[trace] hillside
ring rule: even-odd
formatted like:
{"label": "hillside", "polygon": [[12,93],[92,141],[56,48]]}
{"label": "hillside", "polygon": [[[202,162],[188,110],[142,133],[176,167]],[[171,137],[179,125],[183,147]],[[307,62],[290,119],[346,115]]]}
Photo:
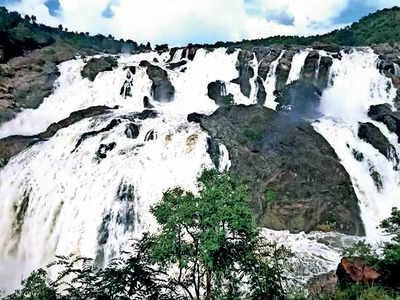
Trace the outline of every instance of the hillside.
{"label": "hillside", "polygon": [[335,44],[343,46],[367,46],[373,44],[400,42],[400,7],[392,7],[394,8],[380,10],[363,18],[349,26],[342,29],[336,30],[326,34],[307,37],[291,36],[276,36],[263,39],[251,40],[244,40],[240,42],[217,42],[214,47],[231,46],[249,49],[256,46],[268,46],[276,44],[280,44],[285,46],[298,45],[302,45],[307,46],[317,42],[324,43]]}

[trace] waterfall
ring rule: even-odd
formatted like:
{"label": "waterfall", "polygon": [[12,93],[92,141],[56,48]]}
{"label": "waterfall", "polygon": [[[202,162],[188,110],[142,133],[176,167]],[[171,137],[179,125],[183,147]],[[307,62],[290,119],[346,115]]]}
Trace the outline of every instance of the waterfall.
{"label": "waterfall", "polygon": [[[321,103],[321,112],[325,116],[313,124],[315,129],[328,141],[335,150],[350,176],[358,198],[361,210],[361,216],[365,226],[368,239],[375,242],[380,239],[381,235],[377,227],[382,220],[390,215],[391,208],[400,204],[398,197],[400,193],[400,174],[395,169],[395,164],[386,158],[375,148],[358,137],[359,122],[370,122],[377,126],[396,149],[397,153],[400,154],[400,148],[395,135],[388,130],[384,124],[372,121],[367,114],[368,110],[371,105],[386,103],[392,104],[395,92],[390,80],[382,75],[376,67],[378,56],[369,49],[356,49],[349,53],[342,53],[342,60],[334,59],[331,70],[332,84],[323,93]],[[371,174],[372,169],[380,176],[383,186],[381,190],[377,187]],[[354,153],[363,153],[364,161],[355,160]]]}
{"label": "waterfall", "polygon": [[311,49],[307,49],[299,52],[295,54],[292,61],[291,68],[286,84],[289,84],[299,79],[301,74],[302,69],[304,65],[306,59],[308,55],[311,51]]}
{"label": "waterfall", "polygon": [[278,58],[270,64],[270,68],[265,81],[264,84],[265,89],[266,93],[266,97],[265,106],[272,109],[275,109],[278,104],[279,103],[275,102],[276,96],[275,98],[274,92],[276,89],[276,72],[279,62],[285,53],[287,51],[283,50],[280,54]]}
{"label": "waterfall", "polygon": [[[85,63],[81,58],[59,64],[60,75],[53,92],[37,110],[23,110],[15,119],[0,126],[0,137],[18,134],[32,135],[42,132],[52,123],[65,118],[74,111],[96,105],[119,106],[111,114],[85,119],[61,130],[48,141],[36,144],[13,158],[0,172],[0,287],[10,290],[16,287],[23,276],[53,260],[55,255],[73,254],[95,258],[98,264],[106,264],[145,231],[157,230],[157,225],[149,212],[149,207],[161,199],[163,192],[177,186],[197,192],[196,178],[204,168],[210,168],[214,165],[208,153],[208,134],[197,124],[187,122],[187,114],[194,112],[210,115],[219,107],[207,95],[208,83],[219,80],[225,83],[225,94],[234,96],[235,104],[254,104],[256,100],[256,75],[250,80],[252,91],[249,98],[241,94],[240,85],[230,82],[239,76],[236,67],[238,51],[228,55],[223,47],[212,51],[198,49],[193,61],[187,61],[184,68],[168,69],[167,65],[171,62],[169,53],[150,52],[134,55],[120,55],[116,70],[98,74],[93,83],[79,75]],[[349,53],[342,53],[342,60],[334,59],[330,74],[330,85],[323,93],[321,103],[322,118],[313,123],[314,128],[331,144],[351,178],[360,203],[362,216],[369,240],[381,240],[380,232],[374,227],[389,214],[392,206],[398,206],[400,174],[394,170],[394,165],[370,145],[357,137],[358,122],[373,122],[400,153],[397,137],[383,125],[368,118],[367,111],[371,104],[391,103],[395,95],[395,90],[388,79],[376,69],[377,56],[370,49],[357,49]],[[262,231],[266,237],[291,247],[304,263],[302,276],[305,281],[313,275],[336,269],[342,247],[357,238],[335,233],[291,234],[285,231],[274,231],[266,229]],[[176,91],[174,101],[167,103],[151,102],[158,116],[142,120],[135,118],[135,113],[144,111],[143,97],[150,96],[151,82],[144,68],[138,66],[143,59],[166,70],[169,78]],[[267,95],[265,106],[275,109],[276,69],[286,51],[282,51],[277,59],[272,62],[264,85]],[[311,50],[307,48],[294,56],[287,83],[299,79],[306,58]],[[87,138],[72,152],[83,133],[104,129],[113,120],[119,120],[115,129]],[[227,148],[219,143],[220,170],[229,169],[231,164]],[[371,166],[382,177],[383,189],[378,191],[370,174]],[[139,133],[136,139],[125,134],[128,126],[137,126]],[[120,94],[121,87],[126,88],[127,77],[130,83],[131,95]],[[365,158],[361,163],[354,158],[353,151],[362,152]],[[172,62],[181,62],[182,48],[175,53]],[[255,58],[251,65],[257,74],[257,62]],[[130,66],[136,66],[135,75],[128,70]]]}

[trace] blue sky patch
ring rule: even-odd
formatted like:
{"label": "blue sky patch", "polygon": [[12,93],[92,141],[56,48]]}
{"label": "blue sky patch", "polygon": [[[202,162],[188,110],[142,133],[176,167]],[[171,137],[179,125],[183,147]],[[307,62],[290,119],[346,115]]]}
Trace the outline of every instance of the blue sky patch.
{"label": "blue sky patch", "polygon": [[51,16],[58,16],[59,14],[60,8],[60,4],[58,0],[47,0],[45,3],[45,5],[48,9]]}

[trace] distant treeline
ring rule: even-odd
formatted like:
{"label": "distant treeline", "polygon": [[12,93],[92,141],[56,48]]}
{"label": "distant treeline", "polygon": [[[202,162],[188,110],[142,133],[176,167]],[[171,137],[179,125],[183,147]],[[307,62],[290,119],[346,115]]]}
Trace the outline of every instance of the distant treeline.
{"label": "distant treeline", "polygon": [[[92,36],[87,32],[72,32],[60,25],[56,28],[37,23],[37,18],[33,16],[22,16],[16,12],[8,12],[5,7],[0,7],[0,62],[4,62],[13,57],[23,55],[25,51],[33,50],[56,43],[66,43],[78,49],[92,50],[96,52],[115,53],[152,50],[150,43],[140,45],[132,40],[116,40],[112,35],[106,36],[99,34]],[[270,46],[276,44],[284,46],[300,45],[308,46],[317,42],[345,46],[365,46],[373,44],[400,42],[400,7],[394,7],[390,9],[384,9],[364,17],[358,22],[339,30],[335,30],[327,34],[306,37],[298,36],[277,36],[253,40],[245,40],[234,42],[224,42],[220,41],[214,44],[188,44],[190,46],[210,48],[226,47],[248,49],[258,46]],[[156,51],[164,51],[168,49],[168,44],[154,46]]]}
{"label": "distant treeline", "polygon": [[250,49],[257,46],[269,46],[277,44],[285,46],[300,45],[309,46],[316,42],[330,44],[335,44],[343,46],[367,46],[373,44],[400,42],[400,7],[397,6],[390,9],[383,9],[362,18],[357,22],[342,29],[335,30],[327,34],[321,35],[316,35],[307,37],[297,36],[275,36],[261,39],[251,40],[243,40],[239,42],[218,42],[213,45],[206,45],[206,47],[214,48],[223,47],[236,47],[246,49]]}
{"label": "distant treeline", "polygon": [[0,62],[5,62],[11,58],[22,55],[27,51],[36,49],[51,45],[55,43],[65,43],[73,46],[79,49],[92,50],[95,52],[103,52],[113,54],[124,52],[141,51],[151,49],[150,43],[138,45],[135,41],[129,40],[116,40],[112,35],[106,36],[99,34],[91,37],[88,32],[72,32],[60,25],[56,28],[37,23],[37,16],[27,16],[22,17],[18,12],[10,12],[4,7],[0,7]]}

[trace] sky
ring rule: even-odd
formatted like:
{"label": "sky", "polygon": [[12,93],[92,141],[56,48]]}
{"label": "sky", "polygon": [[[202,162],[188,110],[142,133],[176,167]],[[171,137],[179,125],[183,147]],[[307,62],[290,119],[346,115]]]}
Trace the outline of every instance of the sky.
{"label": "sky", "polygon": [[184,45],[190,43],[214,43],[218,41],[238,41],[244,39],[254,39],[277,35],[300,35],[304,36],[323,33],[348,25],[364,16],[383,8],[390,8],[396,5],[400,6],[400,0],[200,0],[47,0],[0,0],[0,6],[5,6],[10,10],[23,14],[35,15],[39,23],[55,26],[61,24],[70,31],[87,32],[94,34],[100,33],[106,35],[111,34],[117,38],[131,39],[141,43],[149,41],[154,44]]}

